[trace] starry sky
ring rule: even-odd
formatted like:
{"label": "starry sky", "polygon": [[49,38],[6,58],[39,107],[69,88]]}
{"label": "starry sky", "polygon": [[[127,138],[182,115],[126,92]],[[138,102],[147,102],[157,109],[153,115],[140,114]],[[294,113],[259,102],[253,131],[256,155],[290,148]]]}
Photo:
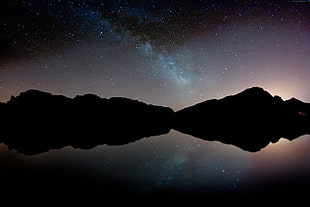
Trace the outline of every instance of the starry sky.
{"label": "starry sky", "polygon": [[308,93],[310,73],[310,4],[306,1],[235,1],[195,0],[191,1],[141,0],[116,0],[104,1],[88,0],[82,1],[46,0],[5,0],[0,2],[0,101],[7,101],[11,96],[32,88],[73,97],[79,94],[94,93],[102,97],[123,96],[154,104],[169,106],[176,110],[207,99],[218,98],[237,93],[248,87],[261,86],[273,94],[287,99],[294,96],[304,101],[310,101],[310,94]]}

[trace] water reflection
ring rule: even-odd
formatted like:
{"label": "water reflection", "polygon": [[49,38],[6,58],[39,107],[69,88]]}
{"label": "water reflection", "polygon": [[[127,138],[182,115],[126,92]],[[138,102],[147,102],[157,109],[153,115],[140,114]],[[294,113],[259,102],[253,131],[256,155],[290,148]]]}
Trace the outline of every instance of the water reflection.
{"label": "water reflection", "polygon": [[249,189],[255,189],[258,185],[265,186],[272,181],[286,182],[288,177],[292,178],[310,173],[310,169],[308,165],[310,142],[310,136],[304,136],[293,141],[281,140],[277,143],[268,145],[265,149],[256,153],[247,152],[231,145],[226,145],[216,141],[204,141],[172,130],[169,134],[145,139],[124,146],[110,146],[102,145],[90,150],[75,149],[68,147],[31,156],[22,155],[13,150],[8,150],[5,145],[1,145],[0,152],[1,177],[7,177],[2,183],[7,189],[24,188],[29,185],[35,186],[39,189],[57,189],[61,191],[66,190],[84,192],[103,192],[110,196],[122,193],[128,197],[141,199],[146,198],[161,197],[166,195],[181,196],[192,196],[205,199],[207,195],[232,194],[241,194]]}

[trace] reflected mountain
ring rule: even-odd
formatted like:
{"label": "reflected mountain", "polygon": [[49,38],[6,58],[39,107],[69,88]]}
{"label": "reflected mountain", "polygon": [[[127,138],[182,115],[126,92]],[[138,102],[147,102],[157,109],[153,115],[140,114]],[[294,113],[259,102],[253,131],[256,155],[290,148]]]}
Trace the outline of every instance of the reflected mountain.
{"label": "reflected mountain", "polygon": [[245,90],[238,94],[217,100],[209,100],[181,110],[175,113],[175,119],[173,128],[179,131],[205,140],[213,141],[219,141],[226,144],[232,144],[246,151],[255,152],[260,150],[265,147],[271,142],[275,143],[281,138],[285,138],[292,140],[302,135],[310,133],[310,119],[308,115],[310,111],[310,104],[302,102],[294,98],[284,101],[278,96],[273,96],[261,88],[257,87],[253,87]]}
{"label": "reflected mountain", "polygon": [[253,152],[258,151],[266,146],[271,142],[276,142],[282,137],[291,140],[305,134],[309,134],[309,105],[294,98],[286,101],[277,96],[272,96],[261,88],[253,87],[235,95],[216,100],[209,100],[175,112],[171,108],[151,105],[126,98],[115,97],[108,99],[89,94],[72,98],[34,90],[23,91],[18,97],[13,97],[6,103],[0,103],[0,124],[1,128],[0,141],[21,153],[29,155],[37,154],[52,149],[58,149],[69,145],[75,148],[90,149],[101,144],[114,145],[123,145],[147,137],[166,134],[172,129],[209,141],[218,141],[236,146],[244,150]]}
{"label": "reflected mountain", "polygon": [[101,144],[114,145],[123,145],[147,137],[159,135],[168,133],[171,129],[170,125],[173,114],[173,110],[169,108],[160,106],[149,105],[138,101],[125,98],[114,98],[106,99],[90,94],[76,97],[72,99],[67,97],[34,90],[29,90],[16,97],[12,97],[6,104],[1,103],[0,107],[1,121],[0,119],[1,128],[0,141],[4,142],[9,148],[13,148],[24,154],[31,155],[47,151],[51,149],[58,149],[67,146],[71,146],[75,148],[89,149]]}

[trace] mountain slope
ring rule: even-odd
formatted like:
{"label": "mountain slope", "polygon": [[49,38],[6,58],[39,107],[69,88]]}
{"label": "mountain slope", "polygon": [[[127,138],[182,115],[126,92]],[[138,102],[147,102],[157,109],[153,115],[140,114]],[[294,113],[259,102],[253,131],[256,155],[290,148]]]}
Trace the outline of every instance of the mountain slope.
{"label": "mountain slope", "polygon": [[173,128],[184,133],[207,140],[216,140],[228,144],[232,144],[248,151],[257,151],[269,144],[271,142],[276,142],[282,137],[293,139],[301,135],[309,132],[309,120],[308,113],[310,110],[309,104],[300,101],[294,98],[285,102],[278,96],[274,97],[262,88],[254,87],[245,90],[235,95],[226,97],[218,100],[209,100],[181,110],[175,113],[175,119]]}
{"label": "mountain slope", "polygon": [[253,87],[236,94],[219,99],[208,100],[175,112],[171,108],[147,104],[139,101],[126,98],[116,97],[108,99],[97,96],[93,94],[79,95],[73,98],[57,95],[35,90],[29,90],[16,97],[12,97],[7,103],[0,103],[0,141],[22,153],[31,155],[68,146],[85,149],[89,149],[101,144],[116,145],[123,145],[147,137],[165,134],[172,129],[209,141],[218,141],[236,146],[244,150],[254,152],[258,151],[266,146],[271,142],[276,142],[282,137],[292,140],[302,135],[310,133],[310,105],[294,98],[284,101],[279,96],[273,96],[261,88]]}
{"label": "mountain slope", "polygon": [[170,132],[169,119],[173,114],[173,110],[167,107],[149,105],[138,101],[125,98],[114,98],[106,99],[90,94],[76,97],[72,99],[64,96],[53,95],[48,93],[34,90],[29,90],[16,97],[12,97],[6,104],[2,103],[0,108],[1,120],[1,131],[0,140],[9,146],[25,154],[34,154],[70,145],[79,148],[88,149],[101,144],[115,145],[126,144],[145,137],[154,136]]}

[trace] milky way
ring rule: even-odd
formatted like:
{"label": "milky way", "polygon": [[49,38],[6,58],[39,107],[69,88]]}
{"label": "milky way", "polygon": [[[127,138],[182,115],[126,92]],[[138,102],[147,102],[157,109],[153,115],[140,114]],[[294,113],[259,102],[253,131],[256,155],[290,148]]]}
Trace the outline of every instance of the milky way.
{"label": "milky way", "polygon": [[310,4],[306,2],[280,1],[232,1],[228,3],[223,1],[176,1],[170,2],[158,0],[148,1],[132,1],[128,0],[110,1],[64,1],[60,0],[40,1],[28,0],[30,1],[1,1],[1,13],[0,26],[1,30],[0,89],[0,101],[7,101],[11,95],[16,95],[22,91],[32,88],[70,96],[87,93],[94,93],[103,97],[124,96],[156,104],[167,105],[176,109],[210,98],[219,98],[242,90],[247,87],[258,85],[273,93],[281,96],[285,99],[294,96],[305,101],[310,101],[310,97],[307,91],[310,75],[309,67],[310,41]]}

